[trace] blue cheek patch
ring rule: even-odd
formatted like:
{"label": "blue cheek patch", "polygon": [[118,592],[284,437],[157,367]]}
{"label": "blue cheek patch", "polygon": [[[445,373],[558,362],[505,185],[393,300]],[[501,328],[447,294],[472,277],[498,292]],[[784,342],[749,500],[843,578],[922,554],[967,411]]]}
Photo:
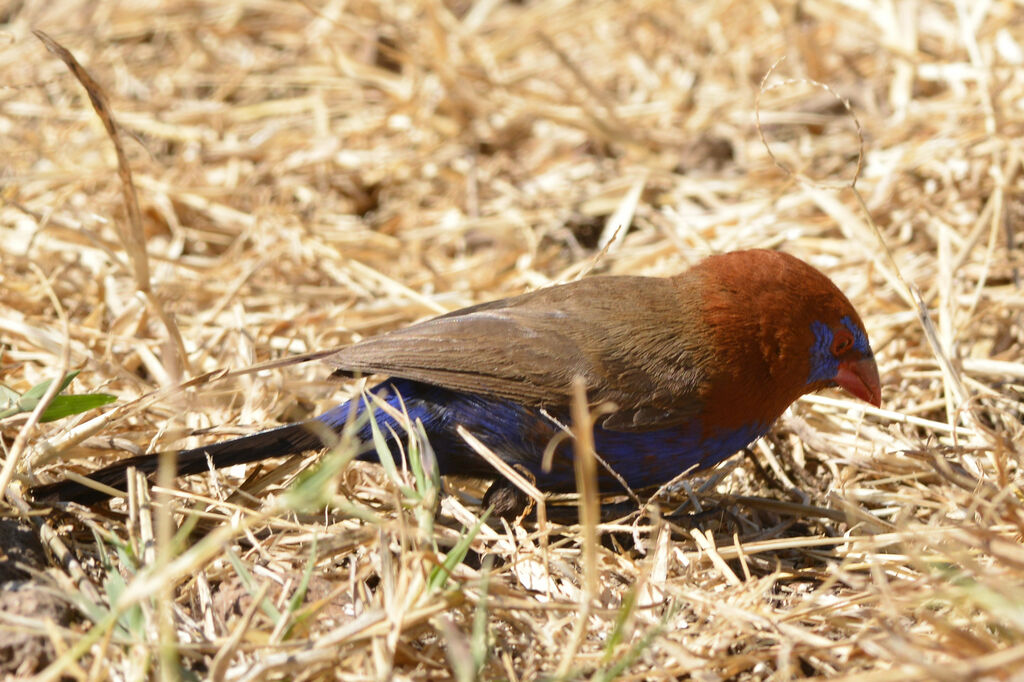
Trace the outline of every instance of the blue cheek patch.
{"label": "blue cheek patch", "polygon": [[[834,378],[838,370],[839,361],[832,353],[831,348],[834,336],[830,328],[822,322],[816,320],[811,326],[814,336],[814,340],[810,353],[810,369],[807,384],[823,381],[829,381]],[[849,316],[845,316],[839,321],[850,332],[853,338],[854,347],[864,358],[873,356],[867,336],[853,321]]]}
{"label": "blue cheek patch", "polygon": [[[814,321],[811,326],[815,338],[810,353],[810,372],[806,384],[811,384],[821,381],[833,380],[838,370],[838,360],[831,354],[831,346],[834,335],[827,325],[819,321]],[[844,326],[849,318],[843,318]]]}

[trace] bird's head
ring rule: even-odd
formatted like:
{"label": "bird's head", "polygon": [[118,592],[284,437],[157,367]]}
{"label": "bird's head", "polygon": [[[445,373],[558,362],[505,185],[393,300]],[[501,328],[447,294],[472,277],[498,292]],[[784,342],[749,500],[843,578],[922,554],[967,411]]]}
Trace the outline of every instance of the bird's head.
{"label": "bird's head", "polygon": [[793,256],[774,251],[752,250],[726,253],[706,259],[699,268],[704,284],[703,312],[729,359],[730,375],[722,392],[735,409],[746,408],[770,424],[789,404],[803,394],[838,385],[856,397],[878,407],[881,401],[879,373],[862,321],[845,295],[821,272]]}
{"label": "bird's head", "polygon": [[877,407],[881,405],[880,382],[877,366],[867,336],[859,319],[854,315],[846,314],[830,324],[817,319],[810,324],[814,340],[810,350],[810,370],[806,383],[809,391],[836,385],[846,390],[856,397]]}

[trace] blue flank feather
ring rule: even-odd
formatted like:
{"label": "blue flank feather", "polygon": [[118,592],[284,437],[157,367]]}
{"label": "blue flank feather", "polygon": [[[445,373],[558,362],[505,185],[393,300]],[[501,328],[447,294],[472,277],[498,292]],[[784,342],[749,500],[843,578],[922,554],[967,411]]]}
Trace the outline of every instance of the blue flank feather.
{"label": "blue flank feather", "polygon": [[[569,421],[567,413],[558,410],[549,416],[539,410],[505,400],[456,391],[409,380],[389,380],[369,390],[401,413],[403,409],[412,421],[421,420],[435,455],[440,475],[459,475],[492,478],[498,473],[457,434],[455,426],[462,425],[508,463],[521,466],[531,473],[540,489],[556,492],[575,490],[572,439],[564,439],[555,451],[552,469],[546,472],[541,469],[540,454]],[[770,424],[753,424],[744,428],[705,435],[699,421],[695,420],[681,426],[638,433],[610,430],[597,425],[594,429],[595,447],[599,455],[631,488],[638,489],[662,484],[682,473],[711,467],[767,432]],[[352,399],[315,418],[340,433],[348,420],[352,405],[359,405],[356,437],[365,444],[358,455],[361,460],[376,461],[370,424],[363,418],[367,403],[361,399]],[[373,411],[383,434],[391,441],[396,434],[405,438],[400,422],[376,406]],[[622,488],[603,467],[600,471],[602,489],[612,491]]]}

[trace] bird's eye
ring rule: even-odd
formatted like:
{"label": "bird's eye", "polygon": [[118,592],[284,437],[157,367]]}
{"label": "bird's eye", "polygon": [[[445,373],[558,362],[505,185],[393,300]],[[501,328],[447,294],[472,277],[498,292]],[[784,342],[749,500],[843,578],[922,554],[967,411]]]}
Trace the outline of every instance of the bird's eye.
{"label": "bird's eye", "polygon": [[853,346],[854,340],[852,334],[844,328],[836,332],[833,338],[831,350],[834,357],[838,357],[846,353]]}

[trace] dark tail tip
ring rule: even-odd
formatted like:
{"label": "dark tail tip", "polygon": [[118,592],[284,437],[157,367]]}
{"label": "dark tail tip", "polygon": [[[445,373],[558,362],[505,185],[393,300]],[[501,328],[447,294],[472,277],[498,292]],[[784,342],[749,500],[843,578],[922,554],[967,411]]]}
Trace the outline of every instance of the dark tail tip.
{"label": "dark tail tip", "polygon": [[[48,484],[34,487],[27,490],[28,497],[34,502],[40,504],[52,504],[62,502],[75,502],[88,506],[94,505],[109,499],[114,496],[109,492],[100,490],[72,480],[63,480]],[[122,487],[112,486],[110,487],[123,493],[127,486]]]}
{"label": "dark tail tip", "polygon": [[[331,430],[323,422],[297,423],[177,453],[177,476],[200,473],[207,470],[212,459],[214,469],[298,453],[323,447],[331,434],[323,432]],[[75,480],[68,479],[31,488],[26,492],[30,498],[39,503],[74,502],[88,506],[97,504],[127,490],[127,472],[132,467],[147,475],[153,474],[157,469],[161,453],[129,458],[98,470],[86,478],[107,488],[95,488]]]}

